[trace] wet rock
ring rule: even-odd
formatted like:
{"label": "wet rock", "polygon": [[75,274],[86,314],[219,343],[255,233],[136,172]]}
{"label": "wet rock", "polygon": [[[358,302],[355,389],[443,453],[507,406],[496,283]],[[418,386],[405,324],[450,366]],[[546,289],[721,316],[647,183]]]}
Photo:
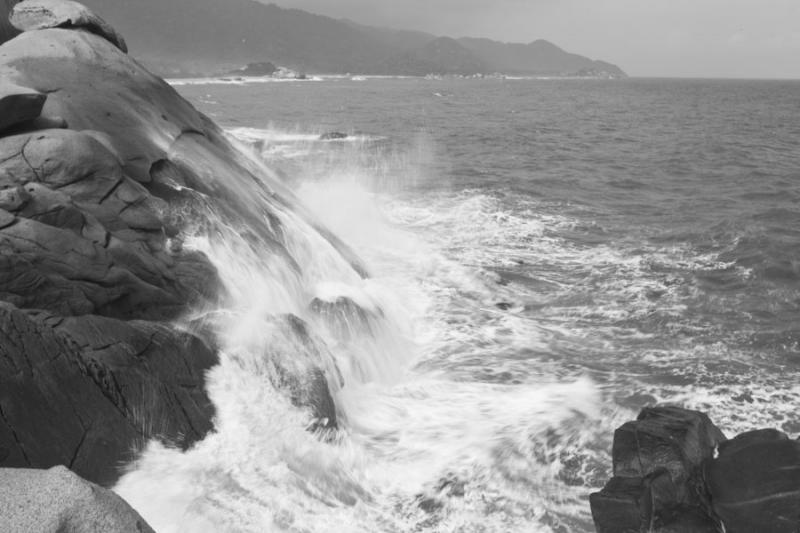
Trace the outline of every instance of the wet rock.
{"label": "wet rock", "polygon": [[643,477],[613,477],[601,491],[590,496],[590,500],[593,516],[598,533],[617,533],[645,531],[651,531],[662,524],[666,513],[675,506],[677,498],[677,490],[667,469],[658,469]]}
{"label": "wet rock", "polygon": [[332,301],[314,298],[310,305],[311,311],[324,319],[337,337],[346,340],[359,335],[373,333],[374,322],[379,313],[366,309],[358,304],[351,298],[341,296]]}
{"label": "wet rock", "polygon": [[800,532],[800,442],[789,439],[787,435],[777,430],[767,429],[744,433],[720,445],[718,458],[707,462],[705,472],[714,512],[718,515],[728,533],[740,533],[758,531],[766,531],[778,533]]}
{"label": "wet rock", "polygon": [[80,3],[69,0],[24,0],[11,10],[10,21],[13,26],[22,32],[52,28],[60,28],[81,29],[100,36],[107,40],[124,52],[127,52],[127,46],[122,36],[117,33],[115,29]]}
{"label": "wet rock", "polygon": [[591,495],[590,499],[592,512],[597,530],[602,533],[650,531],[661,532],[710,533],[716,531],[716,522],[710,513],[709,496],[704,482],[703,464],[712,459],[716,448],[725,441],[724,435],[704,413],[668,406],[643,408],[636,421],[628,422],[615,431],[612,453],[614,476],[600,492]]}
{"label": "wet rock", "polygon": [[0,79],[0,132],[29,121],[31,121],[39,117],[47,98],[46,95],[34,90],[18,86],[3,79]]}
{"label": "wet rock", "polygon": [[[287,315],[282,326],[287,330],[283,337],[289,340],[289,345],[275,351],[270,358],[275,370],[274,385],[279,389],[287,391],[291,401],[295,406],[309,408],[313,416],[313,421],[310,430],[337,428],[337,416],[336,407],[330,388],[328,376],[331,372],[327,369],[331,367],[332,357],[328,354],[323,354],[323,348],[309,333],[305,322],[293,315]],[[341,376],[334,370],[336,375],[332,377],[332,382],[341,386]],[[326,365],[326,355],[328,360]]]}
{"label": "wet rock", "polygon": [[434,513],[442,509],[444,505],[441,501],[435,498],[422,495],[419,495],[415,500],[420,509],[429,514]]}
{"label": "wet rock", "polygon": [[[85,8],[73,2],[26,0],[15,12],[15,23],[28,30],[0,46],[0,77],[15,86],[34,88],[47,96],[39,116],[0,136],[0,459],[2,465],[44,467],[63,463],[93,482],[113,483],[122,467],[147,440],[156,437],[183,448],[198,440],[210,429],[213,412],[203,389],[204,372],[216,361],[215,349],[195,335],[172,324],[195,308],[215,308],[224,296],[216,270],[205,255],[180,247],[181,235],[194,231],[201,234],[219,223],[240,229],[258,250],[271,250],[301,272],[286,248],[281,214],[290,211],[317,231],[363,275],[367,274],[354,254],[295,201],[293,194],[254,159],[239,151],[220,128],[201,114],[168,85],[125,54],[121,38]],[[318,426],[333,427],[336,423],[335,391],[342,381],[323,345],[302,334],[276,361],[276,375],[296,404],[310,407]],[[63,122],[42,122],[41,117],[63,117]]]}
{"label": "wet rock", "polygon": [[0,303],[0,401],[0,447],[8,451],[0,466],[45,468],[60,464],[67,465],[82,476],[102,484],[112,483],[119,477],[119,470],[148,439],[157,438],[184,448],[204,436],[211,428],[213,409],[203,389],[204,373],[217,362],[215,352],[189,332],[178,332],[166,325],[139,321],[125,322],[93,316],[64,318],[45,313],[29,314],[6,303]]}
{"label": "wet rock", "polygon": [[675,407],[649,407],[642,410],[636,421],[626,423],[615,431],[612,455],[615,476],[642,478],[662,467],[668,470],[677,489],[677,499],[680,503],[697,504],[702,498],[700,469],[703,461],[712,457],[716,446],[727,439],[705,414]]}
{"label": "wet rock", "polygon": [[134,533],[153,533],[152,529],[137,512],[115,493],[84,480],[63,466],[57,466],[47,470],[23,469],[0,469],[0,521],[4,531],[14,532],[63,533],[129,532]]}

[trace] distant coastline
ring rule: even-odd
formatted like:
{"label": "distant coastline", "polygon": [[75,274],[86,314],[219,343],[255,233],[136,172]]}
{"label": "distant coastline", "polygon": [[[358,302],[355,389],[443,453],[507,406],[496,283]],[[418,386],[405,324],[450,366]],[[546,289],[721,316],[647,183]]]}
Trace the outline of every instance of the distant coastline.
{"label": "distant coastline", "polygon": [[134,3],[123,0],[87,0],[87,5],[102,12],[118,26],[127,39],[131,54],[152,71],[166,78],[208,77],[244,68],[248,65],[279,65],[288,70],[313,76],[336,74],[410,76],[488,76],[500,73],[505,76],[623,78],[628,76],[618,65],[566,51],[552,43],[541,39],[525,43],[506,43],[483,38],[464,37],[454,38],[419,32],[366,26],[347,20],[339,20],[296,9],[288,9],[251,0],[230,0],[223,5],[215,0],[141,0]]}

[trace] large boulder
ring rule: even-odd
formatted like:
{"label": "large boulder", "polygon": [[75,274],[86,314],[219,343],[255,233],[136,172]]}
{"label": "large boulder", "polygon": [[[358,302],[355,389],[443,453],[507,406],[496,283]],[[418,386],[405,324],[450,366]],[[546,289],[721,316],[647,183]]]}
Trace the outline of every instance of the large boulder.
{"label": "large boulder", "polygon": [[63,466],[58,466],[47,470],[23,469],[0,469],[0,523],[3,531],[14,532],[58,533],[93,533],[104,532],[155,533],[145,520],[120,497],[111,491],[84,480]]}
{"label": "large boulder", "polygon": [[46,116],[64,118],[72,129],[103,132],[121,161],[125,175],[143,184],[154,194],[164,197],[185,186],[200,194],[214,198],[214,209],[224,222],[243,227],[266,247],[291,260],[282,242],[281,214],[288,210],[303,223],[310,226],[340,252],[359,274],[366,276],[366,270],[352,251],[318,222],[296,199],[292,192],[269,170],[237,148],[222,130],[195,109],[163,80],[146,71],[141,65],[101,38],[89,33],[60,29],[24,33],[0,48],[0,73],[18,85],[32,88],[49,95],[43,111]]}
{"label": "large boulder", "polygon": [[644,408],[636,420],[625,424],[615,431],[612,453],[614,475],[621,477],[644,477],[660,468],[667,468],[677,488],[677,498],[681,503],[696,503],[701,497],[697,490],[698,482],[701,486],[701,466],[704,460],[712,457],[716,446],[727,439],[704,413],[668,406]]}
{"label": "large boulder", "polygon": [[[301,275],[302,266],[287,249],[287,222],[316,239],[314,245],[331,247],[353,266],[353,278],[366,274],[354,254],[301,207],[287,187],[170,87],[127,55],[116,33],[77,3],[42,0],[26,0],[15,9],[15,24],[27,31],[0,46],[0,80],[47,97],[39,117],[0,135],[0,465],[46,467],[64,463],[91,481],[109,484],[148,439],[157,438],[184,448],[203,437],[212,427],[213,411],[203,388],[204,373],[216,362],[213,332],[186,330],[176,324],[194,323],[193,312],[218,308],[227,296],[215,268],[205,255],[182,245],[187,237],[216,238],[218,230],[233,230],[261,254],[267,249]],[[314,429],[336,425],[335,388],[341,381],[322,345],[296,331],[286,349],[265,355],[273,364],[272,380],[298,405],[311,408]],[[283,325],[302,332],[304,326],[295,320]]]}
{"label": "large boulder", "polygon": [[0,296],[20,307],[44,309],[64,315],[97,314],[122,318],[168,318],[178,316],[189,307],[213,300],[219,282],[214,268],[198,253],[169,250],[164,219],[168,216],[169,205],[123,173],[119,157],[106,146],[97,132],[78,132],[71,130],[43,130],[0,139],[0,206],[17,218],[0,231]]}
{"label": "large boulder", "polygon": [[273,326],[276,330],[271,334],[276,341],[272,343],[266,356],[271,368],[270,376],[275,387],[286,392],[290,400],[295,406],[309,409],[312,415],[312,419],[309,429],[314,430],[332,429],[337,427],[337,412],[331,389],[332,383],[337,391],[344,384],[333,359],[321,340],[312,337],[305,322],[293,315],[288,315],[279,318]]}
{"label": "large boulder", "polygon": [[789,439],[787,435],[777,430],[758,430],[742,434],[720,445],[718,458],[706,463],[705,472],[714,512],[720,518],[727,533],[741,533],[759,531],[768,531],[772,533],[795,533],[800,530],[800,442]]}
{"label": "large boulder", "polygon": [[31,121],[39,117],[46,100],[46,95],[34,90],[17,86],[0,79],[0,133],[27,121]]}
{"label": "large boulder", "polygon": [[216,355],[197,337],[162,324],[139,321],[126,322],[94,316],[64,318],[45,313],[26,313],[6,303],[0,303],[0,460],[1,466],[45,468],[60,464],[67,465],[81,475],[102,484],[112,484],[120,475],[120,470],[149,439],[158,438],[184,448],[205,435],[211,428],[213,409],[203,389],[203,374],[216,363]]}
{"label": "large boulder", "polygon": [[705,414],[672,406],[659,406],[642,410],[636,421],[627,422],[615,431],[612,453],[614,476],[602,490],[589,496],[596,529],[601,533],[657,532],[710,533],[716,531],[715,522],[708,512],[708,496],[703,479],[703,464],[712,458],[716,448],[726,438]]}
{"label": "large boulder", "polygon": [[127,46],[121,35],[112,27],[101,18],[80,3],[69,0],[24,0],[13,8],[10,17],[11,24],[21,32],[53,28],[67,28],[82,29],[100,36],[106,39],[124,52],[127,52]]}
{"label": "large boulder", "polygon": [[19,34],[19,30],[18,30],[12,26],[9,20],[10,13],[14,6],[20,0],[0,0],[0,44],[4,43]]}

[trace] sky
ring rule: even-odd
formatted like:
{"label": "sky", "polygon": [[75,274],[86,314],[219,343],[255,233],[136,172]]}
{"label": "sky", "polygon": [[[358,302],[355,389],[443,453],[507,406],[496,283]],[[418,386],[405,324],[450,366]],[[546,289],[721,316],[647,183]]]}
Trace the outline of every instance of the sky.
{"label": "sky", "polygon": [[615,63],[632,76],[763,78],[800,78],[800,0],[271,0],[284,7],[293,7],[337,18],[347,18],[365,24],[426,31],[437,35],[486,37],[509,42],[528,42],[538,39],[546,39],[571,52]]}

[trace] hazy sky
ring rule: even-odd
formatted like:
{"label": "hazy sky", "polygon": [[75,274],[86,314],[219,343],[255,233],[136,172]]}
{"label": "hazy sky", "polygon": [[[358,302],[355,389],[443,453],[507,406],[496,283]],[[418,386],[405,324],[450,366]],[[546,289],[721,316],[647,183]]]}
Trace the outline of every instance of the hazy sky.
{"label": "hazy sky", "polygon": [[800,0],[271,0],[284,7],[295,7],[338,18],[349,18],[361,23],[427,31],[442,35],[487,37],[504,41],[527,42],[540,38],[550,40],[568,51],[616,63],[633,76],[772,77],[785,78],[800,78]]}

